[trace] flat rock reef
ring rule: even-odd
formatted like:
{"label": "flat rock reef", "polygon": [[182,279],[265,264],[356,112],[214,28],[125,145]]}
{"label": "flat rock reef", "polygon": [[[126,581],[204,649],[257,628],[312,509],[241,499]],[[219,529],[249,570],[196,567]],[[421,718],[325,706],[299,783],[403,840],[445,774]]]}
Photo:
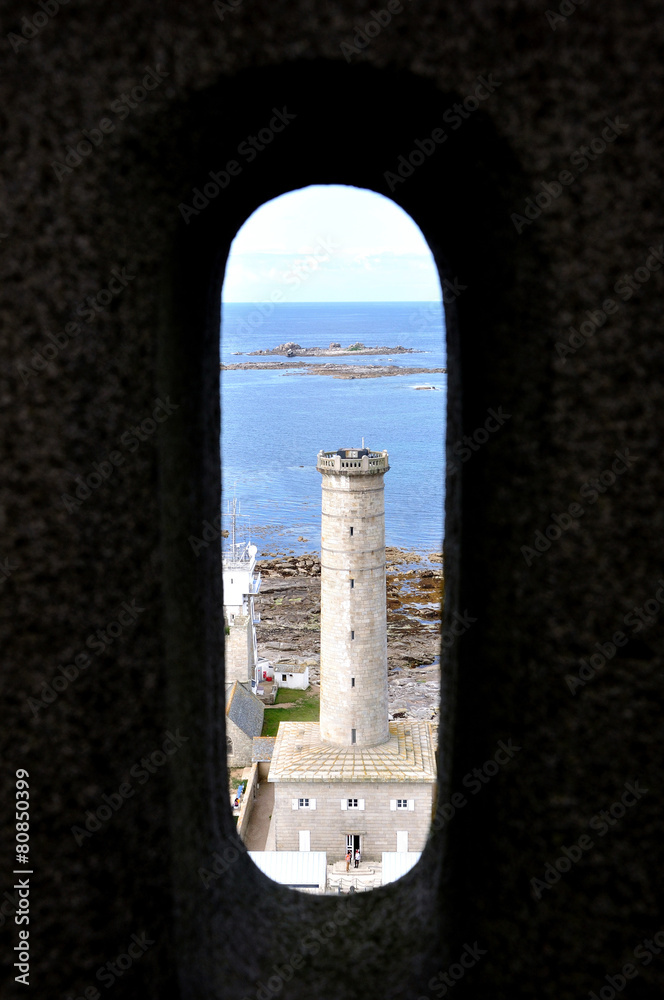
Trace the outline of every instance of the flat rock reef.
{"label": "flat rock reef", "polygon": [[343,364],[327,362],[319,363],[302,361],[262,362],[240,362],[220,365],[221,371],[242,370],[276,370],[281,371],[283,375],[327,375],[335,378],[354,379],[440,373],[447,373],[447,367],[426,368],[395,365],[363,365]]}
{"label": "flat rock reef", "polygon": [[[336,378],[347,379],[370,378],[420,374],[446,373],[446,367],[418,368],[390,364],[370,365],[358,365],[346,363],[328,363],[319,364],[303,361],[281,361],[277,362],[259,361],[257,362],[239,362],[219,365],[222,371],[239,370],[279,370],[285,375],[302,374],[327,375]],[[287,342],[274,348],[247,352],[234,352],[238,355],[267,357],[278,356],[289,358],[311,357],[316,358],[337,358],[350,355],[364,355],[387,356],[388,363],[393,360],[390,355],[412,354],[425,352],[399,345],[392,347],[381,346],[368,347],[359,341],[344,348],[337,342],[331,343],[328,348],[306,348],[294,342]],[[432,386],[419,386],[415,388],[436,388]]]}

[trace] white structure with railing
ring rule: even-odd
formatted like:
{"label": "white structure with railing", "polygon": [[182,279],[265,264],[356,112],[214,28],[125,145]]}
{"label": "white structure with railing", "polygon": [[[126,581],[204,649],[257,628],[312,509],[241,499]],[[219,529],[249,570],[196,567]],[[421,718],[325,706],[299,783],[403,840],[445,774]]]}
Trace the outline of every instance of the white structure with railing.
{"label": "white structure with railing", "polygon": [[260,616],[254,606],[254,597],[260,592],[261,574],[256,572],[257,547],[249,542],[238,542],[236,538],[236,518],[238,514],[238,501],[234,498],[230,503],[231,531],[229,544],[222,551],[223,614],[226,631],[226,679],[251,680],[254,685],[258,681],[257,672],[258,655],[255,625],[260,622]]}
{"label": "white structure with railing", "polygon": [[261,580],[260,572],[256,573],[256,562],[257,546],[250,544],[235,543],[232,549],[224,551],[222,555],[223,588],[224,594],[224,610],[229,616],[242,615],[250,615],[255,623],[260,619],[254,608],[254,596],[259,593]]}

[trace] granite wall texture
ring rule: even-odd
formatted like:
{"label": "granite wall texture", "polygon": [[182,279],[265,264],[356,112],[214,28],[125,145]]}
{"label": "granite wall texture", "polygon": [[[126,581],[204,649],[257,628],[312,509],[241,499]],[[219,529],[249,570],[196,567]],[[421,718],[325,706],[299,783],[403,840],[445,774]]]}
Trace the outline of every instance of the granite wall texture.
{"label": "granite wall texture", "polygon": [[227,753],[227,759],[229,766],[236,768],[242,766],[251,766],[252,760],[253,736],[248,735],[237,725],[231,720],[227,720],[227,735],[231,738],[232,742],[233,751],[232,755]]}
{"label": "granite wall texture", "polygon": [[371,746],[388,740],[387,648],[385,562],[385,506],[383,474],[347,475],[324,473],[322,478],[321,569],[320,718],[322,739],[345,745],[352,742],[352,730],[358,746]]}
{"label": "granite wall texture", "polygon": [[[126,952],[133,934],[151,942],[112,985],[122,997],[253,997],[266,980],[285,998],[417,997],[441,995],[440,977],[468,943],[485,951],[455,987],[455,997],[544,999],[588,996],[630,960],[639,973],[624,994],[644,999],[662,995],[664,960],[633,951],[662,928],[661,676],[662,628],[661,310],[662,10],[655,2],[546,6],[533,0],[428,0],[404,6],[373,38],[356,33],[373,19],[371,4],[246,1],[216,9],[211,2],[43,5],[10,0],[3,7],[1,287],[3,439],[2,528],[2,874],[2,998],[20,995],[12,967],[13,771],[28,768],[32,795],[31,979],[42,996],[90,995],[98,970]],[[313,182],[351,183],[393,196],[421,227],[447,284],[450,381],[449,448],[499,412],[504,423],[448,480],[446,616],[456,609],[476,619],[444,660],[438,824],[421,864],[399,884],[353,900],[310,899],[270,886],[238,847],[218,771],[224,760],[221,571],[214,543],[195,556],[187,540],[219,511],[218,300],[229,243],[249,213],[271,196]],[[259,158],[248,162],[197,216],[177,208],[239,155],[238,146],[285,108],[294,117]],[[585,835],[594,842],[549,889],[533,885],[554,864]],[[411,176],[405,161],[438,128],[447,137]],[[484,768],[510,738],[520,749],[492,776]],[[626,781],[648,790],[619,816]],[[566,683],[593,654],[582,687]],[[272,969],[301,956],[293,976]],[[491,780],[470,788],[475,767]],[[629,640],[609,656],[616,631]]]}

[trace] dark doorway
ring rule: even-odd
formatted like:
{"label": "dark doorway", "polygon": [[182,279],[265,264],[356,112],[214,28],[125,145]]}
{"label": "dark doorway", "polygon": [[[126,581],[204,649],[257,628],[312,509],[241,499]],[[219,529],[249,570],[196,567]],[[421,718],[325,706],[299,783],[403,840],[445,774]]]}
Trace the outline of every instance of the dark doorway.
{"label": "dark doorway", "polygon": [[346,835],[346,852],[351,851],[352,857],[354,861],[355,851],[360,850],[361,852],[360,841],[360,834],[354,834],[350,833]]}

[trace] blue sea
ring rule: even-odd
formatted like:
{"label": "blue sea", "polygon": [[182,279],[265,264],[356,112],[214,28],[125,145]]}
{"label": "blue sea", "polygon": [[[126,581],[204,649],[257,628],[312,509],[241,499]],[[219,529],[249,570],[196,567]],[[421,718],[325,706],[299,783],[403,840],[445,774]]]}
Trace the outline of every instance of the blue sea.
{"label": "blue sea", "polygon": [[[360,446],[363,437],[368,448],[388,451],[391,468],[385,479],[386,544],[424,553],[441,551],[444,528],[444,441],[447,376],[443,373],[348,380],[306,374],[284,368],[284,372],[266,370],[221,372],[223,491],[223,514],[227,512],[228,499],[236,495],[240,506],[239,526],[243,538],[251,538],[262,556],[273,551],[298,553],[320,549],[321,474],[316,471],[317,451]],[[388,361],[403,368],[446,366],[443,312],[441,302],[336,303],[226,303],[222,304],[221,362],[281,361],[279,356],[264,358],[238,357],[236,353],[272,348],[290,340],[304,347],[326,347],[334,341],[345,347],[358,341],[368,346],[409,347],[424,352],[410,355],[350,355],[332,359],[307,359],[317,363],[384,364]],[[421,384],[434,385],[439,391],[414,389]]]}

